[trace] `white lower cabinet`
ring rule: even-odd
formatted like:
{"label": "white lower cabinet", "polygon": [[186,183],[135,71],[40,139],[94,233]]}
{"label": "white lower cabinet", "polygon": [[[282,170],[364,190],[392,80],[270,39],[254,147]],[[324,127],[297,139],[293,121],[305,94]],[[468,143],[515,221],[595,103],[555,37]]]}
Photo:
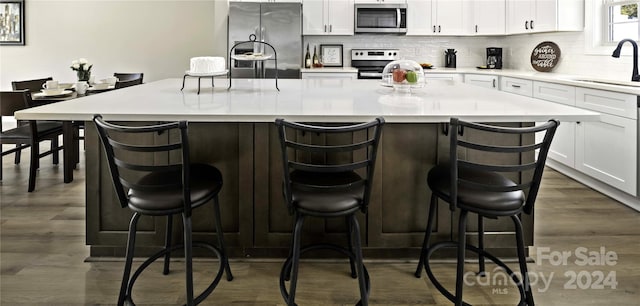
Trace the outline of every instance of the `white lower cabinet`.
{"label": "white lower cabinet", "polygon": [[522,79],[510,77],[501,77],[500,88],[502,91],[506,91],[512,93],[530,97],[534,96],[533,95],[533,81],[529,80]]}
{"label": "white lower cabinet", "polygon": [[498,89],[499,83],[498,76],[491,75],[477,74],[464,74],[464,82],[470,84],[487,88]]}
{"label": "white lower cabinet", "polygon": [[463,79],[461,75],[453,73],[454,74],[444,73],[429,73],[425,71],[424,75],[426,80],[443,80],[458,81],[462,81]]}
{"label": "white lower cabinet", "polygon": [[[637,97],[633,95],[583,88],[576,88],[576,106],[601,112],[600,122],[583,122],[576,125],[576,153],[575,168],[580,171],[590,176],[632,195],[637,196],[637,140],[638,136],[637,115]],[[625,109],[633,111],[624,112]]]}
{"label": "white lower cabinet", "polygon": [[[576,122],[560,122],[560,125],[557,129],[548,154],[549,158],[573,168],[575,167],[575,144]],[[543,82],[533,81],[533,97],[540,99],[567,105],[575,106],[576,89],[572,86]]]}

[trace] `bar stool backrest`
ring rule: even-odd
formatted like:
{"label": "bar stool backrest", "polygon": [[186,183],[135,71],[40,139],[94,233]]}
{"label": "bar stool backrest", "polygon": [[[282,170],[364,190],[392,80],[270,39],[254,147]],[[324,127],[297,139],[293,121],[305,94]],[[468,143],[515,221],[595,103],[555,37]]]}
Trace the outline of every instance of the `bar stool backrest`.
{"label": "bar stool backrest", "polygon": [[[189,177],[190,167],[187,121],[184,121],[143,126],[131,126],[116,124],[104,121],[101,115],[95,115],[93,120],[96,125],[106,156],[111,174],[113,184],[120,203],[123,208],[128,206],[128,190],[136,190],[149,192],[178,187],[183,189],[184,212],[187,216],[191,216],[191,198]],[[182,180],[177,182],[141,183],[140,179],[149,174],[164,171],[182,171]]]}
{"label": "bar stool backrest", "polygon": [[133,86],[142,84],[142,78],[137,78],[139,79],[123,80],[125,81],[118,80],[115,84],[115,89],[118,89]]}
{"label": "bar stool backrest", "polygon": [[[451,209],[456,209],[458,200],[458,190],[460,186],[481,191],[506,192],[522,191],[526,196],[523,212],[530,214],[537,196],[548,152],[559,121],[552,120],[540,125],[528,127],[506,127],[468,122],[453,117],[450,121],[451,128],[450,132],[451,188]],[[490,181],[481,181],[463,180],[458,177],[458,168],[465,168],[475,171],[493,172],[508,178],[514,183],[507,185]],[[507,137],[500,137],[506,135],[521,135],[517,144],[506,139],[514,139]],[[535,156],[537,150],[537,157],[534,161],[528,162],[530,158]],[[545,135],[536,139],[536,133]],[[460,134],[466,134],[463,138]]]}
{"label": "bar stool backrest", "polygon": [[114,73],[113,76],[118,78],[119,81],[129,81],[133,80],[140,79],[140,84],[142,83],[143,79],[144,73]]}
{"label": "bar stool backrest", "polygon": [[[380,117],[370,122],[350,125],[338,124],[329,124],[315,125],[292,122],[282,119],[276,119],[280,140],[282,156],[284,183],[284,194],[290,214],[294,212],[292,201],[292,187],[313,192],[331,192],[353,190],[364,186],[363,202],[360,208],[365,213],[369,201],[374,169],[381,132],[384,119]],[[310,176],[315,179],[307,180]]]}
{"label": "bar stool backrest", "polygon": [[12,89],[15,90],[21,90],[28,89],[30,93],[33,93],[40,92],[42,89],[43,84],[53,79],[52,77],[48,77],[46,78],[36,79],[20,81],[12,81]]}

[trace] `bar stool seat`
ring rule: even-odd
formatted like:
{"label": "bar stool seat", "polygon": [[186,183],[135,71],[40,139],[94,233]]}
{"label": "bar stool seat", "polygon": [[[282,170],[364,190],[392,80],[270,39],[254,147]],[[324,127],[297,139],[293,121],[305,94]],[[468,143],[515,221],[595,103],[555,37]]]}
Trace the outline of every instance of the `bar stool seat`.
{"label": "bar stool seat", "polygon": [[[438,290],[456,305],[470,305],[463,301],[465,250],[478,254],[479,275],[485,276],[485,258],[489,259],[504,270],[517,286],[520,296],[519,305],[534,306],[534,300],[528,276],[522,224],[520,218],[521,213],[531,214],[540,184],[548,151],[559,122],[554,120],[532,127],[504,127],[468,122],[453,117],[450,121],[450,145],[449,160],[434,167],[429,171],[427,181],[432,194],[424,240],[420,257],[415,276],[420,278],[423,265],[429,279]],[[520,273],[516,273],[500,259],[485,250],[484,243],[484,218],[496,219],[500,217],[510,217],[514,223],[516,243]],[[447,202],[451,211],[459,210],[458,231],[457,240],[443,241],[431,245],[430,241],[439,198]],[[437,280],[431,268],[430,259],[433,254],[442,248],[453,248],[457,250],[455,295],[447,289]],[[478,220],[478,246],[467,244],[467,217],[469,212],[477,214]],[[477,136],[466,138],[461,136],[464,130],[471,130],[471,134]],[[536,149],[538,154],[534,161],[527,161],[534,156]],[[544,134],[543,138],[536,137],[536,133]],[[527,144],[531,139],[535,139],[534,144]],[[506,135],[516,136],[509,139]]]}

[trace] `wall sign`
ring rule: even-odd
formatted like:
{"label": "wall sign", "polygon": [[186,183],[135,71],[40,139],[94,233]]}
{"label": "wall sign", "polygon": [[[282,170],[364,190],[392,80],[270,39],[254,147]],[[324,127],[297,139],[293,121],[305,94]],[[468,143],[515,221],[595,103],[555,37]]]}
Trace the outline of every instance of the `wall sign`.
{"label": "wall sign", "polygon": [[537,45],[533,50],[531,56],[531,64],[535,70],[542,72],[548,72],[554,69],[560,59],[561,51],[557,44],[549,41],[545,41]]}
{"label": "wall sign", "polygon": [[320,50],[322,61],[323,66],[328,67],[343,67],[343,44],[320,44]]}

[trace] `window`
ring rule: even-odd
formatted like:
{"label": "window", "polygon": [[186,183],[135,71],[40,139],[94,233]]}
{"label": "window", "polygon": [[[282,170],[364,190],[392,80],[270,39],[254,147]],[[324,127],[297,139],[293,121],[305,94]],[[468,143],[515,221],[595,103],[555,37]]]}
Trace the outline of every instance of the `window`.
{"label": "window", "polygon": [[640,25],[638,18],[638,7],[640,3],[640,0],[603,0],[604,6],[602,11],[604,15],[604,24],[605,28],[603,32],[603,43],[614,43],[623,39],[628,38],[639,41]]}

